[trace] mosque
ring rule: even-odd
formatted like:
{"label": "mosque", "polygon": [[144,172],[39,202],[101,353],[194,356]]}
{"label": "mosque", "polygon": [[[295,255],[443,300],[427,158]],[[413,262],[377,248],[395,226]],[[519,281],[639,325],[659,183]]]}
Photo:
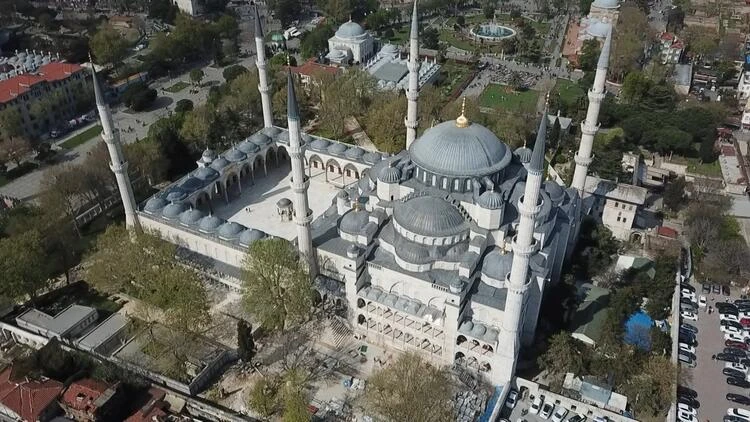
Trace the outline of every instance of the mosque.
{"label": "mosque", "polygon": [[230,268],[240,269],[250,244],[271,235],[292,239],[307,262],[320,297],[345,309],[343,321],[360,339],[392,350],[415,351],[438,365],[458,365],[498,386],[509,383],[514,375],[520,348],[533,343],[544,289],[559,280],[562,264],[574,246],[585,201],[581,200],[604,88],[611,33],[602,51],[583,131],[572,187],[566,188],[544,178],[545,162],[546,118],[542,114],[534,149],[523,147],[513,150],[488,129],[472,121],[463,113],[455,119],[438,124],[416,137],[419,78],[417,8],[415,1],[410,38],[406,150],[392,156],[300,132],[301,125],[294,87],[288,74],[287,128],[273,126],[261,27],[257,29],[259,84],[264,112],[264,128],[220,155],[207,149],[194,170],[141,204],[135,204],[117,131],[94,74],[96,97],[106,143],[123,200],[128,228],[152,231],[169,241]]}

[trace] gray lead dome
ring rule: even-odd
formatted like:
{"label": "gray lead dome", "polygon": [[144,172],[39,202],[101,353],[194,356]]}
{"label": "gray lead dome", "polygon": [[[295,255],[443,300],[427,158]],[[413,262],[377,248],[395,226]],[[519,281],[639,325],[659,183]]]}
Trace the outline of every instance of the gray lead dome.
{"label": "gray lead dome", "polygon": [[463,215],[451,204],[442,199],[432,196],[426,195],[408,199],[395,207],[393,216],[396,222],[406,230],[415,234],[428,236],[443,237],[453,236],[464,232],[467,228]]}

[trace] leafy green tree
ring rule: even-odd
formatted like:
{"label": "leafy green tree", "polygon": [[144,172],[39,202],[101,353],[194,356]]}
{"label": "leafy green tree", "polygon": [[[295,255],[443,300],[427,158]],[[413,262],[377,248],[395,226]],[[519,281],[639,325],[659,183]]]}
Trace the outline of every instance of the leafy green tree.
{"label": "leafy green tree", "polygon": [[230,83],[239,76],[249,72],[247,68],[241,65],[233,65],[229,66],[223,70],[222,75],[227,83]]}
{"label": "leafy green tree", "polygon": [[626,102],[632,104],[639,104],[644,97],[648,94],[653,84],[651,80],[641,71],[631,71],[625,77],[622,85],[621,98]]}
{"label": "leafy green tree", "polygon": [[298,0],[275,0],[273,3],[273,9],[275,18],[281,20],[282,26],[287,27],[295,20],[299,19],[302,11],[301,4]]}
{"label": "leafy green tree", "polygon": [[687,183],[684,177],[680,177],[673,180],[670,180],[665,187],[663,195],[663,201],[666,207],[673,211],[678,211],[687,204],[687,199],[686,193]]}
{"label": "leafy green tree", "polygon": [[424,47],[430,49],[438,49],[439,43],[439,33],[437,29],[430,27],[424,29],[420,35],[420,38]]}
{"label": "leafy green tree", "polygon": [[579,56],[579,64],[581,69],[586,72],[594,71],[597,65],[600,52],[599,43],[595,38],[590,40],[585,40],[582,45],[581,52]]}
{"label": "leafy green tree", "polygon": [[192,83],[196,85],[200,85],[201,82],[205,75],[202,69],[193,69],[189,72],[189,76]]}
{"label": "leafy green tree", "polygon": [[387,420],[399,422],[429,422],[434,421],[445,422],[455,420],[452,407],[453,388],[447,368],[438,368],[431,365],[420,356],[415,353],[410,352],[401,355],[390,365],[374,373],[368,381],[368,387],[364,396],[364,406],[372,414],[381,416]]}
{"label": "leafy green tree", "polygon": [[180,99],[175,105],[175,110],[174,108],[175,113],[183,113],[188,112],[193,110],[194,105],[192,101],[193,100],[185,99]]}
{"label": "leafy green tree", "polygon": [[622,393],[634,398],[631,402],[645,417],[657,419],[666,414],[671,398],[678,372],[677,368],[671,363],[668,356],[652,356],[648,357],[643,365],[639,365],[641,371],[634,375],[627,384],[622,387]]}
{"label": "leafy green tree", "polygon": [[119,63],[127,54],[128,43],[118,31],[108,25],[104,25],[93,35],[89,43],[91,51],[99,63]]}
{"label": "leafy green tree", "polygon": [[47,260],[39,232],[31,230],[12,237],[0,239],[0,273],[3,281],[0,285],[0,296],[16,300],[22,300],[27,296],[33,299],[40,290],[46,285],[48,274],[46,264]]}
{"label": "leafy green tree", "polygon": [[328,39],[332,37],[334,33],[333,27],[329,24],[325,24],[314,29],[304,35],[300,43],[300,55],[305,59],[316,56],[327,49],[328,43]]}
{"label": "leafy green tree", "polygon": [[585,16],[589,13],[591,5],[593,2],[593,0],[579,0],[579,7],[581,15],[581,16]]}
{"label": "leafy green tree", "polygon": [[562,378],[566,373],[571,372],[575,374],[579,374],[583,371],[586,351],[584,345],[572,337],[568,332],[562,331],[550,337],[549,345],[544,353],[538,359],[538,363],[541,369],[548,371],[556,380],[558,383],[562,382]]}
{"label": "leafy green tree", "polygon": [[275,414],[278,408],[278,380],[266,378],[260,378],[253,386],[250,391],[248,398],[248,406],[262,417],[269,418]]}
{"label": "leafy green tree", "polygon": [[160,19],[169,24],[173,24],[176,17],[179,11],[177,5],[168,0],[153,0],[149,2],[148,15],[149,18]]}
{"label": "leafy green tree", "polygon": [[252,332],[252,328],[244,319],[240,319],[237,324],[238,348],[238,354],[241,361],[250,362],[255,350],[255,346]]}
{"label": "leafy green tree", "polygon": [[495,9],[496,5],[494,1],[491,0],[486,2],[482,8],[482,10],[483,14],[486,19],[493,19],[495,15]]}
{"label": "leafy green tree", "polygon": [[11,138],[19,136],[23,134],[22,117],[19,111],[15,108],[10,107],[6,107],[0,111],[0,138],[3,140],[7,140]]}
{"label": "leafy green tree", "polygon": [[152,104],[157,97],[157,93],[155,89],[149,88],[145,82],[137,82],[128,86],[123,93],[122,98],[123,102],[134,111],[140,111],[144,110]]}
{"label": "leafy green tree", "polygon": [[368,108],[365,123],[367,128],[377,128],[377,130],[372,130],[368,131],[373,142],[380,151],[395,153],[404,149],[406,132],[402,119],[406,112],[406,103],[403,98],[398,95],[390,93],[386,93],[378,97],[372,107]]}
{"label": "leafy green tree", "polygon": [[312,420],[312,416],[308,408],[308,402],[303,392],[298,390],[289,391],[289,389],[285,389],[283,402],[284,408],[283,414],[281,418],[282,422],[307,422]]}
{"label": "leafy green tree", "polygon": [[288,241],[280,238],[274,238],[253,243],[249,250],[244,269],[245,290],[243,298],[246,309],[268,330],[283,330],[308,318],[311,313],[313,302],[313,293],[305,263]]}
{"label": "leafy green tree", "polygon": [[612,53],[610,59],[610,75],[616,80],[621,81],[625,74],[637,67],[639,58],[643,55],[643,46],[649,34],[649,26],[647,18],[644,12],[634,5],[626,4],[620,10],[620,14],[614,34],[612,49]]}

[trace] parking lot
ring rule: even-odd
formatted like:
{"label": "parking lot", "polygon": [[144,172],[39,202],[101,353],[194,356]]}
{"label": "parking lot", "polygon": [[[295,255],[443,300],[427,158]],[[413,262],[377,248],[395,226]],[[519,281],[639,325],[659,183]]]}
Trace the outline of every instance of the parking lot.
{"label": "parking lot", "polygon": [[[699,421],[721,421],[728,408],[732,407],[747,408],[747,407],[726,400],[726,394],[731,392],[747,396],[750,391],[746,389],[728,385],[726,381],[726,376],[722,374],[725,362],[712,360],[712,356],[722,352],[724,348],[724,339],[723,334],[720,330],[719,315],[715,310],[709,315],[707,311],[708,307],[701,307],[698,312],[698,321],[683,321],[690,323],[698,328],[696,352],[697,364],[695,368],[680,367],[681,385],[694,389],[698,394],[697,400],[699,401],[698,416]],[[730,302],[739,298],[739,291],[731,291],[731,296],[711,293],[705,293],[701,291],[701,284],[693,283],[697,296],[704,295],[708,298],[708,306],[712,306],[717,302]]]}

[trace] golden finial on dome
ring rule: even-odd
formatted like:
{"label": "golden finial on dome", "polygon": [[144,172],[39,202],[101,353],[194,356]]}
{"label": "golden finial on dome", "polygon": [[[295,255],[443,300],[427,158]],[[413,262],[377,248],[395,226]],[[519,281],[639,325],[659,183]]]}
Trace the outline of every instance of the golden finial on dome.
{"label": "golden finial on dome", "polygon": [[465,116],[466,97],[464,97],[462,103],[461,111],[461,115],[456,119],[456,126],[459,128],[465,128],[469,127],[470,123],[469,119]]}

